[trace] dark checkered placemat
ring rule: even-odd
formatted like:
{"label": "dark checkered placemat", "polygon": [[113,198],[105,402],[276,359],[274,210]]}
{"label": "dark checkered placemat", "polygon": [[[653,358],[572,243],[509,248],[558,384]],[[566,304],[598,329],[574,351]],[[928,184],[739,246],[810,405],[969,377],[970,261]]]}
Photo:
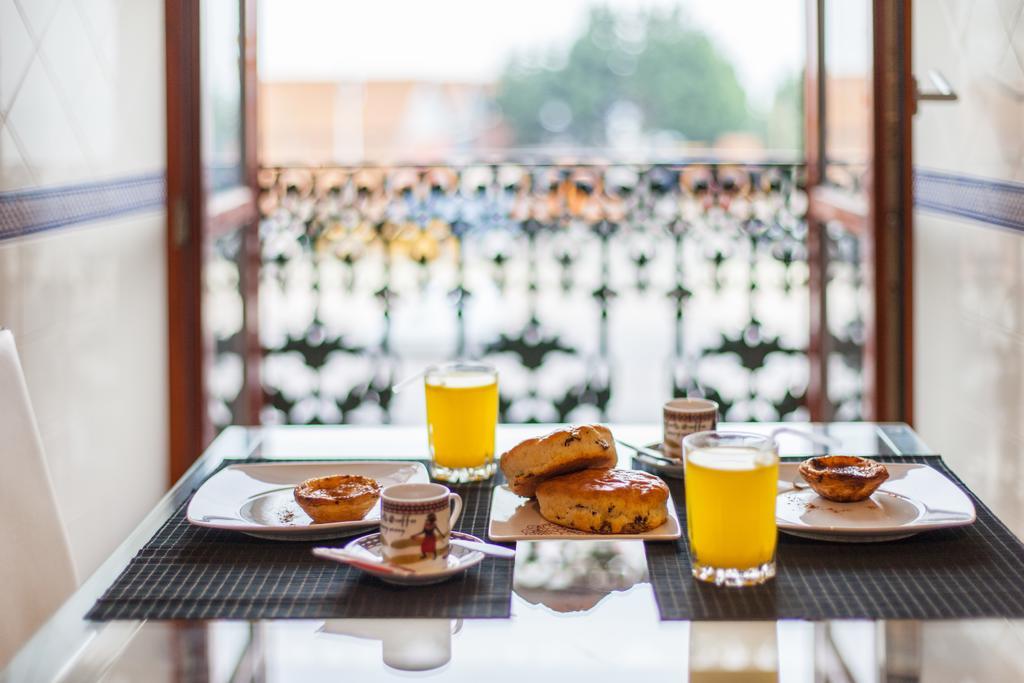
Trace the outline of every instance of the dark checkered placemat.
{"label": "dark checkered placemat", "polygon": [[[311,550],[314,546],[341,545],[351,540],[292,542],[262,540],[235,532],[193,526],[185,519],[186,501],[141,550],[85,617],[90,620],[139,619],[240,619],[404,617],[409,618],[506,618],[510,616],[513,561],[491,558],[444,583],[427,586],[401,587],[389,585],[356,569],[313,557]],[[451,487],[463,497],[464,507],[456,529],[486,539],[492,488],[497,481]],[[240,460],[225,464],[264,461]]]}
{"label": "dark checkered placemat", "polygon": [[[691,578],[689,552],[685,537],[676,543],[648,543],[646,549],[650,577],[663,620],[879,619],[905,619],[1024,618],[1024,545],[949,469],[939,456],[890,457],[891,462],[926,463],[954,481],[970,496],[977,510],[977,521],[972,526],[926,532],[903,540],[875,543],[841,543],[806,540],[779,533],[777,577],[763,586],[739,588],[714,587]],[[668,480],[681,522],[685,520],[684,484],[679,480]]]}

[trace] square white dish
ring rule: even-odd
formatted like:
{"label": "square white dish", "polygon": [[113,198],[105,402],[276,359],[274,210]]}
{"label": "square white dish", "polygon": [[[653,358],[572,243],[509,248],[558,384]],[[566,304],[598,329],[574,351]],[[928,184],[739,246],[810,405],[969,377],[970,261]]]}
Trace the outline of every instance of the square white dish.
{"label": "square white dish", "polygon": [[495,542],[505,542],[525,540],[563,540],[567,539],[590,540],[606,540],[637,539],[651,541],[674,540],[681,537],[681,528],[670,493],[667,503],[668,520],[659,527],[640,534],[602,534],[588,533],[555,524],[541,517],[537,501],[519,496],[502,484],[493,488],[488,533],[488,537]]}
{"label": "square white dish", "polygon": [[424,465],[418,462],[377,460],[373,461],[316,461],[248,464],[242,463],[225,467],[207,480],[194,495],[188,506],[187,518],[190,523],[200,526],[238,531],[261,538],[297,541],[330,539],[363,533],[379,524],[380,510],[379,501],[362,520],[315,524],[295,502],[292,492],[294,487],[309,478],[340,474],[353,474],[374,478],[382,488],[393,484],[409,482],[430,482]]}
{"label": "square white dish", "polygon": [[792,535],[822,540],[856,542],[888,541],[907,537],[923,531],[969,525],[976,520],[975,506],[965,492],[940,472],[926,465],[911,463],[885,463],[890,476],[870,498],[856,503],[838,503],[822,498],[806,485],[798,470],[799,463],[780,463],[776,515],[779,530]]}

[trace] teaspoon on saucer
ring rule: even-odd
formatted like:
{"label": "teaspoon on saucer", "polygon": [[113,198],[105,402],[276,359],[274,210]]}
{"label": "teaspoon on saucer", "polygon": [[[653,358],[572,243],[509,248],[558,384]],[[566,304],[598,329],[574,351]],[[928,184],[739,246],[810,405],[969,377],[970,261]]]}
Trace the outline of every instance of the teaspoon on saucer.
{"label": "teaspoon on saucer", "polygon": [[667,465],[681,465],[680,461],[674,460],[667,457],[663,454],[650,448],[635,445],[616,438],[617,443],[660,463]]}
{"label": "teaspoon on saucer", "polygon": [[516,551],[505,547],[493,544],[475,541],[471,541],[458,538],[450,538],[449,543],[452,545],[456,545],[467,549],[481,552],[485,554],[497,557],[510,559],[515,557]]}
{"label": "teaspoon on saucer", "polygon": [[357,568],[366,569],[391,574],[415,574],[414,570],[403,566],[386,562],[376,562],[365,557],[353,554],[343,549],[331,548],[313,548],[313,554],[320,557],[324,557],[330,559],[338,559]]}

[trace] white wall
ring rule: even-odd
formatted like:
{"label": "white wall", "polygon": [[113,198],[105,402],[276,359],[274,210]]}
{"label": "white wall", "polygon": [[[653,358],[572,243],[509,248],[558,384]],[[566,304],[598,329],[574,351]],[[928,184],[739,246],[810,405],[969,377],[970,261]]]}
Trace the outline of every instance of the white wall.
{"label": "white wall", "polygon": [[[14,330],[79,574],[84,579],[131,530],[166,488],[166,296],[164,246],[165,214],[159,200],[134,207],[122,183],[102,200],[106,218],[87,220],[72,217],[59,225],[45,226],[44,215],[83,214],[97,198],[96,192],[68,193],[68,189],[87,182],[121,181],[163,174],[165,165],[163,1],[155,0],[0,0],[0,326]],[[2,209],[13,206],[16,190],[32,196],[32,214],[20,215]],[[32,235],[19,228],[38,227]],[[55,190],[43,197],[36,191]]]}
{"label": "white wall", "polygon": [[[981,187],[993,181],[1012,183],[993,192],[965,186],[948,190],[939,199],[950,206],[946,211],[915,210],[915,425],[927,443],[944,454],[955,470],[1020,534],[1024,536],[1024,382],[1024,71],[1024,0],[976,0],[968,2],[930,0],[914,3],[914,70],[920,79],[931,69],[941,70],[961,97],[957,103],[922,103],[914,125],[914,168],[982,180]],[[999,215],[1018,221],[1017,228],[994,225]],[[977,220],[953,216],[958,207],[980,215]],[[1000,207],[990,201],[994,192],[1002,198]]]}

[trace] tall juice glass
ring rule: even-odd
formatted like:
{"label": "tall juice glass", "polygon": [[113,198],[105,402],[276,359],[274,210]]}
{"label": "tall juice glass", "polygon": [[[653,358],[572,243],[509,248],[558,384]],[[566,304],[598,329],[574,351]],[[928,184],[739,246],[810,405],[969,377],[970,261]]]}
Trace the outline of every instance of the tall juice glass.
{"label": "tall juice glass", "polygon": [[738,586],[757,585],[775,577],[775,557],[777,530],[775,517],[779,458],[773,438],[749,433],[709,431],[687,435],[683,440],[688,535],[691,553],[693,577],[718,585]]}
{"label": "tall juice glass", "polygon": [[494,450],[498,408],[498,379],[496,370],[490,365],[458,362],[427,369],[425,383],[428,436],[432,461],[431,474],[436,479],[454,482],[476,481],[490,478],[495,472]]}

